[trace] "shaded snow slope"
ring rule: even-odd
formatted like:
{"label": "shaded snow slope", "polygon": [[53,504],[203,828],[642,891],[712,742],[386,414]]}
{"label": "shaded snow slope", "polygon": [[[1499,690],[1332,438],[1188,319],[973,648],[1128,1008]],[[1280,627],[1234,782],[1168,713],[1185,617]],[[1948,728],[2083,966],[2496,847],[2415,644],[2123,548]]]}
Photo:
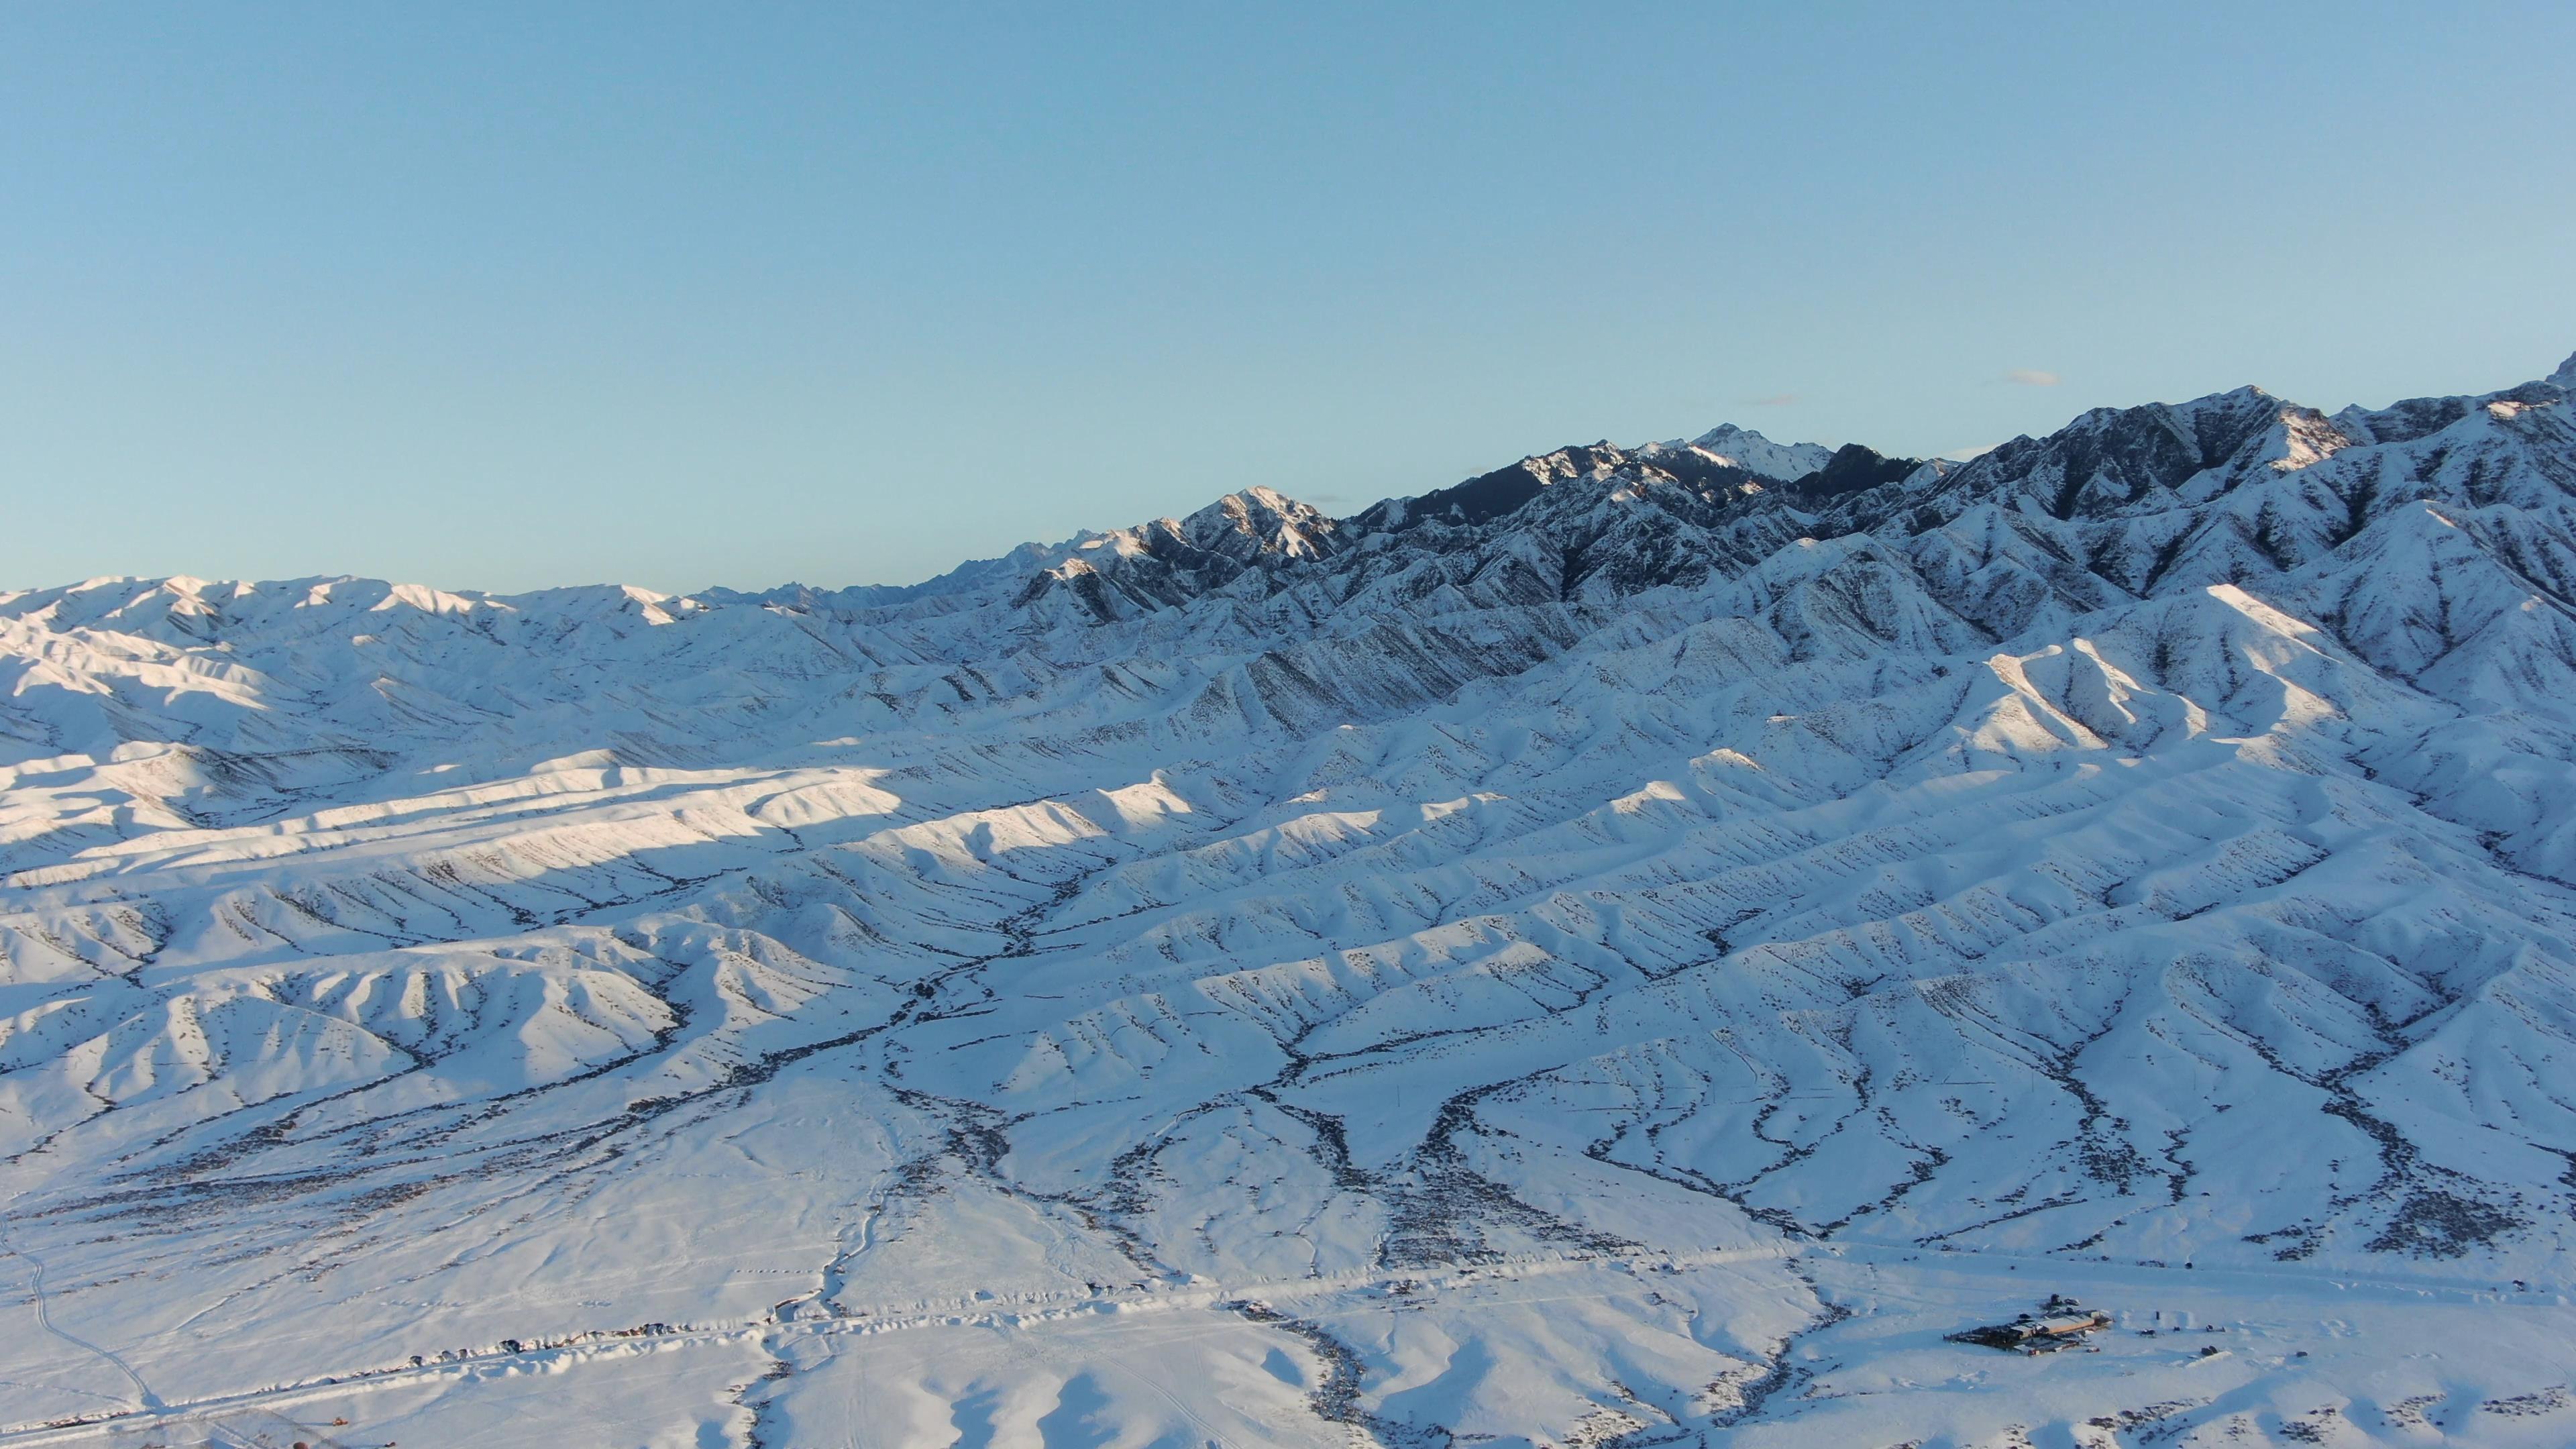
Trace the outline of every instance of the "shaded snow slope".
{"label": "shaded snow slope", "polygon": [[[460,594],[360,580],[113,580],[0,596],[1,1442],[204,1442],[348,1416],[376,1443],[1155,1444],[2563,1443],[2576,1434],[2568,1237],[2576,1198],[2576,366],[2507,392],[2324,414],[2250,390],[2084,417],[1953,465],[1714,432],[1687,443],[1576,446],[1338,521],[1267,489],[892,589]],[[1942,1340],[2056,1289],[2080,1292],[2123,1324],[2103,1354],[2027,1360]]]}

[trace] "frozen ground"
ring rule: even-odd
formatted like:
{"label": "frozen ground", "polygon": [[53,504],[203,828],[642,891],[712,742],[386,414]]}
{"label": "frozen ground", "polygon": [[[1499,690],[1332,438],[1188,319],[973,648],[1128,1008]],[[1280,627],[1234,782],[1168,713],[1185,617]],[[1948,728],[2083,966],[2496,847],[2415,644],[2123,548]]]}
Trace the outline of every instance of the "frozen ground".
{"label": "frozen ground", "polygon": [[[2576,1309],[2568,1306],[2576,1048],[2576,448],[2571,369],[2507,392],[2324,416],[2254,391],[2086,417],[1957,466],[1786,447],[1728,429],[1689,444],[1575,448],[1339,521],[1259,489],[1182,519],[1025,550],[907,589],[478,597],[340,578],[251,585],[117,579],[0,599],[0,1444],[809,1445],[2563,1445],[2576,1440]],[[2027,1358],[1947,1341],[2059,1291],[2115,1316],[2097,1352]]]}

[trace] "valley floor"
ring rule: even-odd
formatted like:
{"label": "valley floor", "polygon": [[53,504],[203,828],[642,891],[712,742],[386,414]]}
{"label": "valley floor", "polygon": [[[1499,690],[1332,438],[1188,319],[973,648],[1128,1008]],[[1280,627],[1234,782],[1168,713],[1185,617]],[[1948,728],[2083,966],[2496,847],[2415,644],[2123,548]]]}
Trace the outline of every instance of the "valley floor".
{"label": "valley floor", "polygon": [[[1723,1267],[1763,1252],[1524,1259],[1379,1279],[1159,1285],[995,1306],[979,1293],[945,1305],[909,1304],[487,1352],[428,1366],[347,1364],[335,1377],[0,1434],[0,1446],[449,1445],[513,1449],[770,1445],[865,1446],[1339,1445],[1386,1424],[1344,1397],[1353,1373],[1400,1378],[1408,1320],[1518,1310],[1641,1313],[1743,1288]],[[2563,1446],[2576,1436],[2576,1309],[2563,1292],[2346,1279],[2312,1272],[2194,1271],[1854,1244],[1786,1254],[1775,1261],[1813,1285],[1827,1312],[1786,1341],[1724,1426],[1656,1429],[1606,1416],[1566,1437],[1567,1444],[1758,1446],[2193,1445],[2246,1444]],[[2033,1357],[1951,1342],[1958,1328],[2028,1312],[2041,1289],[2080,1298],[2115,1321],[2085,1349]],[[1467,1407],[1397,1391],[1382,1402],[1433,1423]],[[1346,1422],[1317,1414],[1317,1399],[1342,1403]],[[1344,1348],[1319,1354],[1314,1329]]]}

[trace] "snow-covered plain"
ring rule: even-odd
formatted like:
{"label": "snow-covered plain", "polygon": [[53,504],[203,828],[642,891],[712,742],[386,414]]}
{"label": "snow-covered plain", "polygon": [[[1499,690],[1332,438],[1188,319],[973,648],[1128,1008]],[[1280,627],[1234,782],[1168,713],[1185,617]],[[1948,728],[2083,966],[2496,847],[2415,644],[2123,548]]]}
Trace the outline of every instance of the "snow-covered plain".
{"label": "snow-covered plain", "polygon": [[[2508,392],[2322,415],[2253,390],[2085,417],[1962,463],[1901,464],[1723,429],[1688,443],[1573,448],[1341,521],[1259,488],[1192,515],[973,564],[919,587],[670,596],[606,587],[497,598],[341,578],[258,584],[116,580],[0,596],[0,1445],[1741,1445],[1745,1446],[2576,1443],[2576,365]],[[2115,1317],[2097,1352],[2028,1358],[1946,1340],[2063,1290]]]}

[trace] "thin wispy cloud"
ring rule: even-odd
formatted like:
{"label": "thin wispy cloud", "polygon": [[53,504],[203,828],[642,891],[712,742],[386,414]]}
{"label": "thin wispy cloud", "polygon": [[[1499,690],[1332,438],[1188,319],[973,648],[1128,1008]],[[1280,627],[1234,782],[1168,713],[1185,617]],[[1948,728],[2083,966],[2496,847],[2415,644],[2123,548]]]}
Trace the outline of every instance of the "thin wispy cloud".
{"label": "thin wispy cloud", "polygon": [[2004,374],[2003,381],[2017,385],[2043,387],[2057,386],[2061,381],[2060,375],[2052,371],[2033,369],[2013,369]]}
{"label": "thin wispy cloud", "polygon": [[1792,393],[1783,393],[1748,400],[1746,405],[1757,407],[1777,407],[1793,405],[1800,401],[1800,395]]}

